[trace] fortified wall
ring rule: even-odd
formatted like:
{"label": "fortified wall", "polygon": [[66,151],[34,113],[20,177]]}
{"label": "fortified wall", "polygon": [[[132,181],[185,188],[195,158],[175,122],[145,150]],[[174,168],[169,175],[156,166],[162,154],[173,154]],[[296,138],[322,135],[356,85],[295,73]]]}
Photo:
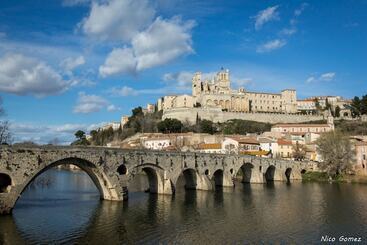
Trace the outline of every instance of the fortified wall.
{"label": "fortified wall", "polygon": [[238,119],[261,122],[274,124],[279,123],[302,123],[312,121],[323,120],[325,119],[323,115],[313,115],[295,114],[275,113],[253,112],[229,112],[223,111],[219,108],[173,108],[164,110],[163,116],[162,118],[163,120],[167,118],[177,119],[183,122],[187,121],[192,124],[196,123],[197,118],[209,120],[215,122],[224,122],[228,120],[234,119]]}

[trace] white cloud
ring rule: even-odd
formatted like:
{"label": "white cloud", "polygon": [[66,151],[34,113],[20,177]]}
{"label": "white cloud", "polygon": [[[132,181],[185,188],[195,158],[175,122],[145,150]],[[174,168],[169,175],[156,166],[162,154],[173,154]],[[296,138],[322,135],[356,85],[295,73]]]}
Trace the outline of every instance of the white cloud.
{"label": "white cloud", "polygon": [[336,74],[333,72],[328,72],[330,73],[325,73],[320,76],[320,80],[325,81],[329,81],[333,80]]}
{"label": "white cloud", "polygon": [[113,111],[113,110],[118,108],[111,104],[105,99],[100,96],[94,95],[88,95],[83,92],[80,92],[79,95],[77,103],[73,110],[74,113],[79,113],[84,114],[102,111],[100,110],[105,109],[109,111]]}
{"label": "white cloud", "polygon": [[40,144],[46,144],[57,139],[59,143],[64,145],[69,144],[75,139],[74,133],[78,130],[82,130],[88,133],[92,130],[97,128],[105,124],[105,122],[100,123],[96,124],[75,124],[69,123],[58,125],[54,125],[48,126],[32,123],[18,123],[12,122],[10,125],[10,129],[14,137],[14,142],[31,141]]}
{"label": "white cloud", "polygon": [[123,48],[115,48],[107,57],[105,61],[104,65],[100,66],[99,68],[99,72],[102,77],[105,77],[116,74],[135,74],[136,72],[136,59],[133,53],[132,49],[125,47]]}
{"label": "white cloud", "polygon": [[184,22],[178,17],[167,20],[158,17],[146,30],[138,34],[132,39],[131,48],[126,47],[114,49],[108,56],[104,64],[99,69],[100,75],[104,77],[112,75],[125,73],[130,74],[134,74],[140,71],[167,63],[180,56],[194,52],[192,48],[191,31],[195,24],[193,21],[188,21]]}
{"label": "white cloud", "polygon": [[191,30],[195,24],[193,21],[188,21],[184,22],[178,17],[167,20],[158,17],[147,30],[144,31],[135,36],[132,41],[132,46],[137,59],[137,70],[142,70],[166,63],[184,54],[193,53],[191,35]]}
{"label": "white cloud", "polygon": [[257,51],[258,53],[262,53],[269,52],[274,50],[279,49],[286,45],[286,41],[282,39],[276,39],[267,42],[259,46],[258,45]]}
{"label": "white cloud", "polygon": [[305,9],[308,5],[308,3],[302,3],[301,6],[294,11],[294,14],[296,17],[302,14]]}
{"label": "white cloud", "polygon": [[121,110],[119,109],[121,108],[114,106],[116,105],[111,105],[113,104],[109,105],[107,108],[107,111],[112,112]]}
{"label": "white cloud", "polygon": [[85,62],[84,56],[79,56],[75,58],[73,58],[69,57],[63,60],[60,64],[60,65],[65,71],[70,72],[79,66],[80,66],[86,63]]}
{"label": "white cloud", "polygon": [[259,11],[257,15],[254,17],[253,17],[255,20],[255,28],[256,30],[260,30],[265,23],[279,19],[279,14],[277,11],[277,10],[279,6],[277,5],[275,6],[269,7],[263,10]]}
{"label": "white cloud", "polygon": [[62,6],[73,6],[86,4],[91,2],[93,0],[63,0],[62,4],[64,5]]}
{"label": "white cloud", "polygon": [[117,96],[124,96],[122,97],[129,96],[135,96],[139,94],[136,90],[132,88],[127,86],[124,86],[120,88],[112,88],[110,91],[111,94]]}
{"label": "white cloud", "polygon": [[7,54],[0,58],[0,91],[20,95],[34,95],[38,97],[62,93],[68,89],[72,84],[68,81],[64,80],[62,76],[50,66],[43,62],[32,57],[27,57],[21,54],[14,53],[12,54]]}
{"label": "white cloud", "polygon": [[100,3],[93,1],[89,15],[79,24],[84,32],[88,35],[95,37],[102,40],[118,40],[128,42],[140,31],[147,27],[153,19],[156,11],[152,8],[147,0],[110,0]]}
{"label": "white cloud", "polygon": [[283,28],[280,33],[282,35],[290,36],[296,33],[297,33],[297,28],[294,26],[289,27],[291,28]]}
{"label": "white cloud", "polygon": [[170,83],[174,82],[180,87],[191,87],[192,79],[192,78],[194,74],[193,72],[183,71],[182,72],[174,73],[168,73],[164,74],[162,78],[164,82]]}
{"label": "white cloud", "polygon": [[323,82],[323,81],[327,82],[329,81],[333,81],[336,75],[336,73],[334,72],[327,72],[329,73],[325,73],[318,76],[310,76],[310,77],[306,79],[306,83],[319,82]]}

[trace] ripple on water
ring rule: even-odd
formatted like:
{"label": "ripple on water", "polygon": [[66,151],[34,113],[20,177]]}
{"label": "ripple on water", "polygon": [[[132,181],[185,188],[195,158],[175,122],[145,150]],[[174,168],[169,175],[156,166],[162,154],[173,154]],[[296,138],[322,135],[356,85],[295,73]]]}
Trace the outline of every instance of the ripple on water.
{"label": "ripple on water", "polygon": [[289,243],[318,243],[323,233],[351,232],[355,235],[363,235],[367,227],[366,197],[367,185],[338,185],[307,183],[293,183],[289,185],[278,183],[269,186],[261,184],[244,185],[237,183],[235,188],[227,188],[213,192],[197,191],[180,191],[174,197],[164,195],[160,196],[144,193],[130,193],[128,202],[119,202],[99,201],[99,194],[87,175],[78,173],[77,179],[73,172],[53,171],[49,175],[55,179],[53,186],[41,189],[33,188],[23,195],[15,208],[13,218],[0,219],[0,242],[5,241],[11,244],[23,243],[32,244],[65,243],[90,244],[149,243],[178,243],[213,244],[253,242],[262,241],[266,243],[274,241]]}

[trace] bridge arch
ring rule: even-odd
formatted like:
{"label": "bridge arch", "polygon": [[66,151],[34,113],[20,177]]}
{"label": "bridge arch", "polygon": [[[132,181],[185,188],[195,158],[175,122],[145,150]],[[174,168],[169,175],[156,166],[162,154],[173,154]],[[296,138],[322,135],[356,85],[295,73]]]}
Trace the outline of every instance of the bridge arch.
{"label": "bridge arch", "polygon": [[241,182],[246,183],[251,183],[253,173],[254,165],[251,163],[247,163],[249,162],[245,163],[240,167],[240,168],[237,173],[237,175],[242,174],[242,177]]}
{"label": "bridge arch", "polygon": [[223,186],[224,178],[224,173],[222,169],[217,169],[214,173],[212,177],[212,182],[213,180],[214,187],[219,187]]}
{"label": "bridge arch", "polygon": [[[12,189],[7,193],[8,199],[5,209],[6,207],[10,213],[11,212],[19,198],[26,188],[39,176],[43,173],[52,168],[61,165],[70,164],[74,165],[78,167],[86,173],[91,179],[99,191],[101,199],[112,200],[123,200],[122,193],[118,193],[105,173],[98,168],[94,163],[85,159],[74,157],[68,157],[59,159],[46,164],[39,163],[38,169],[34,170],[32,174],[22,180],[23,181],[17,184],[17,188]],[[5,183],[9,184],[9,179],[7,180],[5,176]]]}
{"label": "bridge arch", "polygon": [[10,176],[9,175],[4,173],[0,173],[0,193],[8,193],[10,190],[12,184],[12,180]]}
{"label": "bridge arch", "polygon": [[292,170],[292,168],[288,167],[285,172],[286,181],[289,182],[290,182],[291,178]]}
{"label": "bridge arch", "polygon": [[139,174],[143,173],[146,175],[148,184],[148,189],[144,191],[151,193],[158,194],[172,194],[174,191],[174,189],[170,179],[166,179],[164,176],[165,176],[165,171],[162,167],[155,165],[157,164],[152,164],[146,163],[146,164],[135,166],[129,174],[128,189],[132,185],[135,177]]}
{"label": "bridge arch", "polygon": [[276,170],[274,165],[270,165],[267,169],[264,175],[265,177],[266,182],[272,182],[274,181],[275,171]]}

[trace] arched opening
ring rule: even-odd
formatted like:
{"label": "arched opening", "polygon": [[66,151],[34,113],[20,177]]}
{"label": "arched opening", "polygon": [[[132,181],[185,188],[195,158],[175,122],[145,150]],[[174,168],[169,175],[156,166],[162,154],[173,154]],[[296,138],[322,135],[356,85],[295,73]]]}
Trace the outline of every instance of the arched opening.
{"label": "arched opening", "polygon": [[251,181],[252,173],[252,169],[255,167],[250,163],[246,163],[241,166],[241,171],[238,171],[237,176],[236,178],[244,183],[250,183]]}
{"label": "arched opening", "polygon": [[212,178],[213,178],[214,184],[214,185],[217,189],[217,187],[222,187],[223,185],[223,170],[219,169],[215,171]]}
{"label": "arched opening", "polygon": [[[34,223],[37,222],[37,232],[37,239],[44,241],[41,243],[56,243],[65,241],[65,232],[57,232],[52,224],[62,224],[68,232],[73,233],[85,229],[100,206],[100,198],[103,197],[99,189],[105,187],[98,187],[98,185],[104,185],[103,180],[93,172],[92,163],[79,159],[67,159],[50,164],[47,168],[40,171],[27,182],[25,187],[15,205],[13,216],[15,220],[21,219],[23,222],[16,222],[20,230],[25,230],[29,227],[34,227]],[[101,181],[101,183],[97,185],[96,180]]]}
{"label": "arched opening", "polygon": [[265,173],[265,178],[267,182],[272,182],[274,181],[275,167],[276,166],[270,165],[267,169]]}
{"label": "arched opening", "polygon": [[119,175],[126,175],[127,173],[127,169],[125,165],[126,164],[122,164],[117,168],[117,173],[118,171]]}
{"label": "arched opening", "polygon": [[302,169],[301,172],[301,174],[305,174],[307,171],[304,169]]}
{"label": "arched opening", "polygon": [[197,174],[195,170],[193,169],[187,169],[183,171],[178,178],[176,184],[176,191],[183,190],[181,189],[186,189],[191,190],[196,189],[197,185]]}
{"label": "arched opening", "polygon": [[0,173],[0,193],[6,193],[10,191],[10,188],[12,184],[11,177],[8,175],[4,173]]}
{"label": "arched opening", "polygon": [[149,167],[144,167],[139,169],[138,169],[131,180],[130,180],[128,184],[128,188],[129,192],[140,192],[142,191],[152,193],[158,193],[159,191],[159,184],[160,180],[157,172],[155,168]]}
{"label": "arched opening", "polygon": [[285,177],[286,175],[287,182],[290,182],[291,172],[292,174],[292,168],[287,168],[285,172]]}

